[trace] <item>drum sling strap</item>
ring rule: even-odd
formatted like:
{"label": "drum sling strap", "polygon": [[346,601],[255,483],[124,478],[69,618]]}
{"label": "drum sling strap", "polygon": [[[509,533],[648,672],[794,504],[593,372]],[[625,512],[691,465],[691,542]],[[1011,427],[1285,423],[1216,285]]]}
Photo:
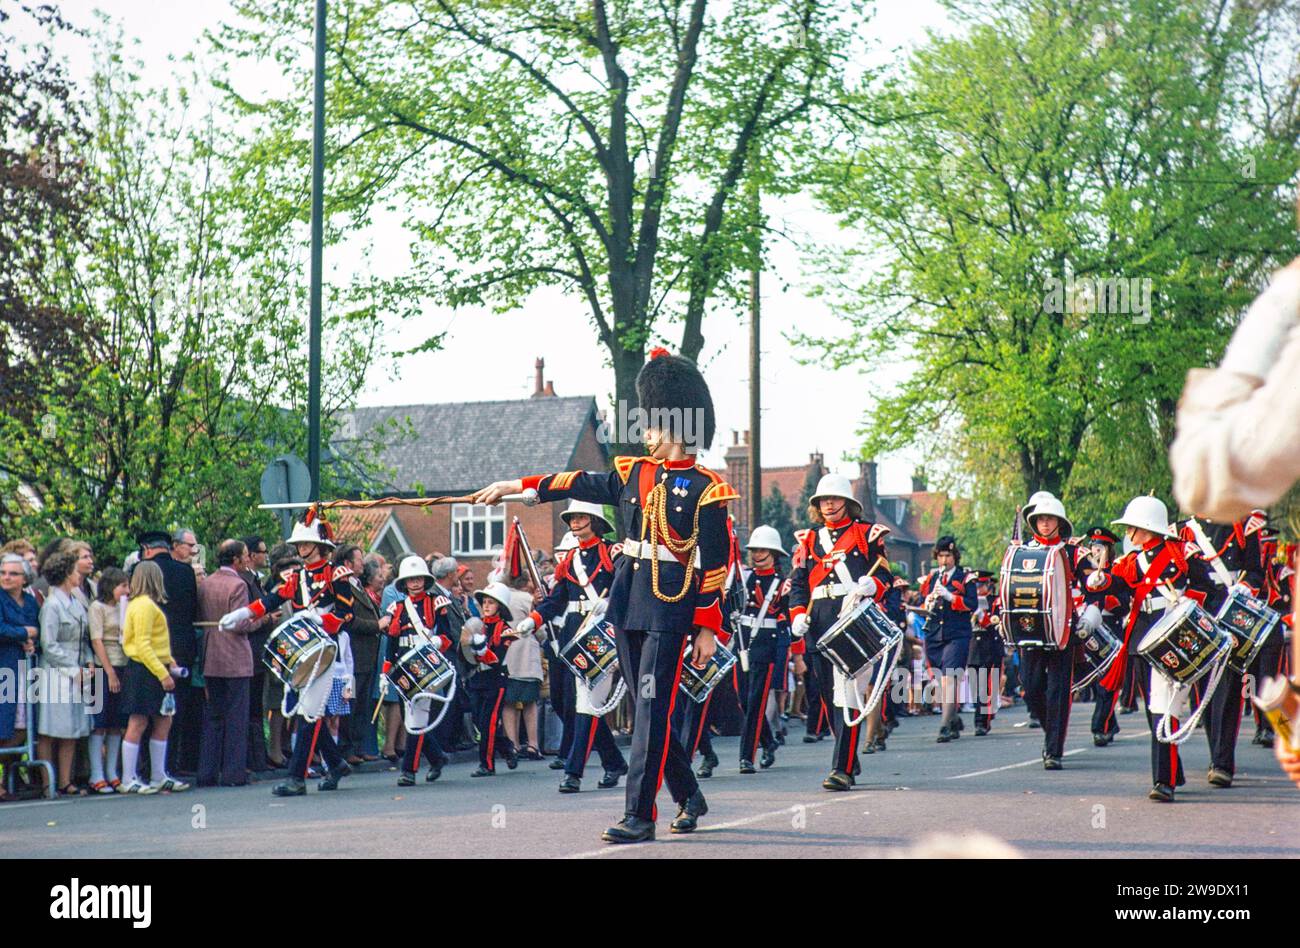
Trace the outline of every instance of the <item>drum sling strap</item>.
{"label": "drum sling strap", "polygon": [[[851,587],[856,584],[848,569],[845,556],[858,540],[859,524],[855,522],[845,530],[838,541],[832,542],[829,528],[824,526],[817,532],[818,540],[825,553],[810,572],[809,583],[810,592],[820,586],[822,581],[833,568],[837,577],[844,586]],[[832,559],[833,567],[826,566],[827,559]]]}
{"label": "drum sling strap", "polygon": [[[429,644],[436,646],[422,618],[419,614],[419,608],[408,593],[405,600],[405,611],[409,618],[414,631]],[[425,601],[429,601],[427,595]]]}

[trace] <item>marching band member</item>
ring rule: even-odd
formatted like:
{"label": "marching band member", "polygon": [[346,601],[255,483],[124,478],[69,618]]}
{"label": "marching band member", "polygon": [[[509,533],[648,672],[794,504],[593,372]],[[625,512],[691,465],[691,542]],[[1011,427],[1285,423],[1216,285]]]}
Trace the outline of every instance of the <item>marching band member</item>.
{"label": "marching band member", "polygon": [[777,742],[769,726],[767,716],[768,696],[784,671],[790,642],[788,611],[789,583],[780,571],[778,557],[788,555],[782,546],[777,529],[761,524],[754,528],[745,547],[750,553],[751,570],[743,571],[738,581],[744,582],[748,598],[739,619],[746,676],[746,686],[742,701],[744,711],[739,750],[741,774],[755,774],[755,762],[760,746],[762,750],[760,765],[765,770],[775,762]]}
{"label": "marching band member", "polygon": [[975,737],[988,735],[1000,705],[1003,661],[1005,657],[1004,646],[997,624],[999,609],[994,590],[996,581],[992,574],[977,571],[973,578],[977,594],[977,607],[971,618],[971,635],[966,664],[973,673],[976,685]]}
{"label": "marching band member", "polygon": [[656,348],[637,378],[637,393],[645,424],[646,457],[616,457],[612,473],[564,472],[495,483],[474,494],[474,503],[491,504],[510,493],[533,488],[541,500],[575,499],[616,506],[626,533],[610,593],[608,617],[615,627],[620,664],[635,701],[634,730],[624,818],[602,835],[610,843],[636,842],[654,839],[657,813],[655,798],[664,779],[679,810],[669,829],[676,833],[692,832],[708,807],[682,746],[671,734],[672,714],[678,695],[684,652],[691,641],[690,661],[702,669],[713,655],[722,624],[721,593],[727,572],[728,542],[726,503],[739,495],[717,475],[696,463],[695,453],[711,444],[715,423],[708,385],[692,361]]}
{"label": "marching band member", "polygon": [[628,768],[605,719],[591,714],[590,696],[584,693],[581,700],[584,710],[578,710],[578,693],[587,688],[557,656],[570,641],[589,613],[606,609],[606,596],[613,582],[617,550],[603,537],[612,530],[601,505],[574,500],[561,515],[577,543],[557,564],[552,589],[515,628],[522,634],[528,634],[552,620],[562,617],[562,626],[552,641],[552,668],[558,668],[562,674],[552,676],[552,701],[557,701],[554,683],[559,676],[564,682],[565,731],[568,736],[567,748],[562,739],[564,777],[559,786],[560,793],[578,793],[587,760],[593,748],[599,753],[604,774],[597,785],[603,789],[615,787]]}
{"label": "marching band member", "polygon": [[[1202,529],[1228,574],[1226,580],[1213,568],[1208,570],[1209,579],[1221,590],[1221,600],[1238,588],[1256,598],[1266,595],[1265,564],[1261,543],[1261,532],[1267,525],[1267,514],[1262,510],[1254,510],[1247,518],[1229,523],[1202,522]],[[1243,674],[1230,665],[1224,671],[1205,718],[1212,763],[1206,778],[1213,787],[1230,788],[1235,772],[1235,748],[1240,729],[1243,707],[1242,689]],[[1180,532],[1189,556],[1211,563],[1212,557],[1199,548],[1189,520]],[[1201,690],[1199,681],[1194,688],[1198,701]],[[1281,636],[1280,623],[1271,634]]]}
{"label": "marching band member", "polygon": [[[402,654],[429,641],[442,653],[447,653],[453,644],[449,610],[451,603],[447,597],[432,594],[435,580],[424,559],[418,555],[409,555],[401,561],[396,581],[398,590],[404,596],[391,604],[388,611],[387,648],[382,672],[386,675]],[[431,767],[425,782],[437,781],[449,759],[439,733],[444,724],[450,726],[451,716],[444,716],[443,723],[429,733],[408,734],[398,786],[413,786],[422,753]],[[417,730],[427,724],[428,709],[406,707],[404,716],[412,728]]]}
{"label": "marching band member", "polygon": [[[572,745],[575,709],[576,687],[572,673],[561,660],[548,661],[549,699],[552,708],[561,721],[561,738],[555,757],[548,766],[553,770],[563,770]],[[559,544],[554,550],[553,560],[556,570],[570,551],[578,549],[579,543],[572,530],[566,530]],[[553,573],[544,579],[551,591],[545,598],[562,595],[556,588],[562,584]],[[549,642],[553,659],[557,656],[562,644],[557,636]],[[567,599],[556,603],[562,611],[567,605]],[[562,637],[565,630],[561,628],[559,632]]]}
{"label": "marching band member", "polygon": [[[1073,653],[1067,634],[1066,647],[1059,650],[1044,648],[1024,648],[1019,650],[1022,667],[1022,685],[1030,715],[1041,723],[1044,731],[1044,747],[1042,753],[1045,770],[1060,770],[1071,704]],[[1073,531],[1060,500],[1050,493],[1040,492],[1037,502],[1026,508],[1030,512],[1023,518],[1031,534],[1027,544],[1045,546],[1063,545]],[[1072,545],[1063,549],[1067,589],[1074,586],[1074,561],[1078,551]]]}
{"label": "marching band member", "polygon": [[[304,564],[281,573],[279,585],[262,598],[221,618],[219,626],[228,631],[248,619],[258,620],[287,602],[296,614],[307,612],[316,615],[324,631],[334,640],[352,618],[355,591],[350,581],[351,572],[347,567],[332,565],[327,557],[335,545],[329,525],[310,510],[302,523],[296,523],[287,543],[295,549]],[[298,696],[295,712],[301,715],[286,781],[273,788],[273,795],[284,797],[304,795],[306,778],[312,757],[319,750],[329,771],[317,786],[320,791],[335,790],[350,770],[328,729],[324,728],[323,710],[333,683],[330,676],[324,674]]]}
{"label": "marching band member", "polygon": [[831,772],[823,782],[823,788],[832,791],[848,791],[854,784],[854,774],[860,766],[857,757],[859,727],[845,724],[841,711],[832,706],[837,671],[829,658],[815,649],[820,638],[853,603],[867,596],[882,602],[893,580],[883,540],[889,528],[861,519],[862,506],[853,495],[848,477],[828,473],[821,478],[810,501],[808,515],[818,527],[803,533],[793,554],[790,598],[791,632],[794,639],[806,639],[805,656],[827,709],[835,742]]}
{"label": "marching band member", "polygon": [[[1112,630],[1122,625],[1128,614],[1131,589],[1127,584],[1114,578],[1111,573],[1114,563],[1114,547],[1120,540],[1113,532],[1099,524],[1088,529],[1085,539],[1088,548],[1087,559],[1080,562],[1080,571],[1083,602],[1085,606],[1095,606],[1102,620],[1109,620]],[[1094,746],[1103,747],[1113,742],[1120,729],[1116,718],[1116,706],[1119,696],[1119,689],[1107,689],[1099,681],[1093,686],[1097,694],[1091,724]]]}
{"label": "marching band member", "polygon": [[518,762],[517,749],[505,735],[498,732],[508,676],[505,664],[506,653],[518,634],[508,625],[512,620],[510,605],[511,590],[498,580],[473,593],[481,611],[481,627],[467,623],[462,632],[461,654],[475,668],[466,686],[473,704],[474,725],[478,733],[479,767],[471,777],[495,776],[495,743],[500,739],[508,768],[514,770]]}
{"label": "marching band member", "polygon": [[[1173,802],[1176,787],[1186,783],[1177,745],[1159,742],[1156,728],[1161,715],[1173,711],[1173,687],[1135,652],[1144,635],[1176,601],[1168,598],[1166,589],[1193,599],[1212,612],[1221,604],[1222,594],[1211,580],[1205,561],[1186,557],[1184,544],[1170,528],[1164,503],[1154,496],[1139,496],[1130,501],[1121,517],[1111,523],[1125,528],[1127,538],[1137,548],[1117,561],[1110,574],[1128,585],[1133,590],[1124,632],[1125,650],[1101,681],[1104,688],[1115,689],[1123,679],[1124,667],[1129,661],[1138,663],[1137,680],[1145,705],[1150,732],[1153,784],[1148,798],[1160,802]],[[1174,730],[1178,725],[1177,718],[1170,718]]]}
{"label": "marching band member", "polygon": [[934,546],[934,555],[938,565],[922,581],[920,590],[929,615],[925,625],[926,658],[941,677],[941,703],[943,712],[937,743],[944,743],[958,739],[962,730],[957,692],[962,672],[967,667],[972,635],[971,619],[978,605],[977,587],[973,574],[960,566],[960,552],[953,536],[939,537]]}

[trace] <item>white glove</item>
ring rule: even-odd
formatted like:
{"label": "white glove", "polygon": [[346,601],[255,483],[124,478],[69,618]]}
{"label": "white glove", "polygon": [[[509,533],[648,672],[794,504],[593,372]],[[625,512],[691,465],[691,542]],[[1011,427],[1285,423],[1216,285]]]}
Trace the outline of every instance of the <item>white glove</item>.
{"label": "white glove", "polygon": [[598,616],[596,621],[602,621],[608,609],[609,604],[608,599],[603,598],[598,600],[592,609],[591,614]]}
{"label": "white glove", "polygon": [[1219,369],[1259,379],[1267,378],[1277,356],[1281,352],[1292,329],[1300,323],[1300,268],[1294,262],[1274,275],[1267,289],[1253,302],[1234,333]]}
{"label": "white glove", "polygon": [[880,588],[880,584],[873,578],[868,576],[863,576],[857,579],[857,584],[861,595],[865,598],[874,598]]}
{"label": "white glove", "polygon": [[1091,632],[1097,631],[1100,627],[1102,623],[1102,615],[1099,607],[1095,604],[1090,604],[1084,610],[1080,618],[1080,624]]}
{"label": "white glove", "polygon": [[1231,595],[1239,593],[1254,597],[1256,596],[1254,590],[1244,583],[1239,582],[1232,585],[1228,591],[1230,596]]}
{"label": "white glove", "polygon": [[1089,588],[1098,589],[1104,585],[1105,581],[1105,573],[1100,569],[1095,569],[1089,573],[1086,583]]}
{"label": "white glove", "polygon": [[527,616],[515,625],[515,629],[522,635],[526,635],[535,631],[537,626],[531,616]]}
{"label": "white glove", "polygon": [[956,598],[954,593],[946,587],[940,584],[936,586],[936,593],[948,602],[953,602]]}
{"label": "white glove", "polygon": [[792,636],[796,639],[802,638],[808,631],[810,624],[810,619],[807,613],[801,613],[792,620],[791,627]]}
{"label": "white glove", "polygon": [[250,607],[241,607],[221,617],[218,624],[219,629],[225,631],[231,630],[243,622],[252,618],[252,613]]}

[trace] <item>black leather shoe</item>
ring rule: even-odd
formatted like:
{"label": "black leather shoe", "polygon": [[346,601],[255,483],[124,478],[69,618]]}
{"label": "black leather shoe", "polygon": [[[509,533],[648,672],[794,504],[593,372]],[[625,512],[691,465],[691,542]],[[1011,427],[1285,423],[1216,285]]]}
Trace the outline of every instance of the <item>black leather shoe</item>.
{"label": "black leather shoe", "polygon": [[560,783],[558,788],[558,792],[563,793],[575,793],[580,792],[580,778],[567,774]]}
{"label": "black leather shoe", "polygon": [[698,777],[704,779],[711,778],[718,763],[716,756],[712,755],[706,755],[697,773]]}
{"label": "black leather shoe", "polygon": [[604,831],[601,837],[603,841],[611,843],[634,843],[646,841],[653,841],[655,837],[655,825],[652,821],[634,817],[626,817],[618,823]]}
{"label": "black leather shoe", "polygon": [[1209,783],[1213,786],[1221,788],[1227,788],[1231,787],[1233,778],[1231,774],[1221,768],[1212,767],[1209,771],[1207,777]]}
{"label": "black leather shoe", "polygon": [[680,807],[677,815],[670,825],[670,833],[681,834],[693,832],[697,827],[698,818],[707,814],[708,806],[704,796],[698,788]]}
{"label": "black leather shoe", "polygon": [[818,737],[814,735],[806,733],[803,738],[803,743],[809,744],[816,743],[820,740]]}
{"label": "black leather shoe", "polygon": [[1274,732],[1270,730],[1265,730],[1261,736],[1260,741],[1261,746],[1270,749],[1274,748],[1275,736]]}
{"label": "black leather shoe", "polygon": [[850,790],[853,784],[853,778],[841,771],[834,771],[822,782],[823,789],[830,791],[846,791]]}
{"label": "black leather shoe", "polygon": [[483,777],[494,776],[495,772],[484,767],[480,766],[471,775],[471,777]]}
{"label": "black leather shoe", "polygon": [[431,766],[425,777],[425,782],[430,783],[434,782],[441,777],[444,764],[438,764],[440,765]]}
{"label": "black leather shoe", "polygon": [[345,773],[342,769],[330,770],[318,784],[318,791],[332,791],[337,789],[341,780]]}
{"label": "black leather shoe", "polygon": [[519,760],[519,756],[517,750],[513,747],[507,747],[504,752],[508,769],[513,770],[517,768]]}
{"label": "black leather shoe", "polygon": [[304,779],[291,777],[282,783],[275,786],[272,791],[273,795],[280,797],[284,797],[301,796],[306,794],[306,784]]}
{"label": "black leather shoe", "polygon": [[617,767],[606,769],[602,777],[598,783],[598,788],[603,789],[610,789],[618,786],[619,779],[628,773],[628,767],[625,762]]}
{"label": "black leather shoe", "polygon": [[1062,763],[1060,757],[1045,757],[1043,762],[1044,770],[1053,771],[1059,771],[1063,769]]}
{"label": "black leather shoe", "polygon": [[1093,741],[1095,747],[1103,747],[1109,743],[1105,734],[1093,734]]}
{"label": "black leather shoe", "polygon": [[561,758],[557,757],[548,764],[550,770],[563,770],[565,763]]}
{"label": "black leather shoe", "polygon": [[760,768],[764,769],[768,769],[775,763],[776,755],[774,747],[763,750],[759,763]]}
{"label": "black leather shoe", "polygon": [[1159,802],[1174,802],[1174,788],[1168,785],[1156,783],[1148,795],[1148,799]]}
{"label": "black leather shoe", "polygon": [[974,731],[974,736],[985,736],[990,733],[991,728],[986,724],[981,723],[976,725]]}
{"label": "black leather shoe", "polygon": [[749,760],[741,760],[739,764],[739,774],[755,774],[757,771],[753,762]]}
{"label": "black leather shoe", "polygon": [[1029,719],[1028,727],[1032,729],[1037,729],[1042,727],[1042,726],[1038,719],[1037,719],[1031,715]]}
{"label": "black leather shoe", "polygon": [[946,743],[956,738],[955,735],[951,728],[947,726],[942,726],[938,734],[936,741],[938,743]]}
{"label": "black leather shoe", "polygon": [[413,786],[416,782],[414,773],[402,772],[398,779],[397,784],[400,787],[406,787]]}

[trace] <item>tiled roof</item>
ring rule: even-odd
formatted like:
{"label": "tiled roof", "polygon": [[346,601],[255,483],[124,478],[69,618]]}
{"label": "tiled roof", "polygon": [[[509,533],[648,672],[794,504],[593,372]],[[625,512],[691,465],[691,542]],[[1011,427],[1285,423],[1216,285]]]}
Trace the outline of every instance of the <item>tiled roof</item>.
{"label": "tiled roof", "polygon": [[368,550],[372,549],[385,523],[391,514],[390,508],[350,509],[345,508],[327,513],[327,519],[333,524],[336,540],[341,543],[350,542],[361,546]]}
{"label": "tiled roof", "polygon": [[342,426],[333,443],[337,452],[348,454],[350,443],[357,454],[368,454],[366,445],[357,445],[357,439],[374,442],[386,423],[397,427],[385,435],[375,454],[380,465],[391,470],[391,483],[367,486],[367,491],[418,492],[434,494],[466,492],[496,480],[523,474],[562,471],[569,467],[585,424],[597,424],[595,397],[579,396],[359,408],[344,416]]}

